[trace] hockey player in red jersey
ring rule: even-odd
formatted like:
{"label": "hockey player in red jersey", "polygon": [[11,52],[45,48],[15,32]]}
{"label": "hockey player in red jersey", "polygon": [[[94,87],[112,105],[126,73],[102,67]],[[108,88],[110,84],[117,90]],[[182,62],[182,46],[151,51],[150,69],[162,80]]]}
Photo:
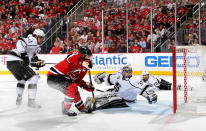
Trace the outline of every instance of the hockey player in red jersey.
{"label": "hockey player in red jersey", "polygon": [[63,102],[62,103],[62,110],[63,114],[65,114],[69,116],[75,116],[78,114],[70,109],[71,106],[74,101],[75,105],[80,112],[90,113],[93,109],[92,108],[94,107],[91,107],[84,105],[77,87],[80,87],[88,91],[93,91],[94,87],[89,83],[85,82],[83,79],[87,72],[87,70],[92,68],[92,64],[91,59],[92,53],[89,49],[85,47],[81,47],[78,51],[69,52],[67,57],[62,61],[53,67],[50,68],[50,70],[47,75],[48,76],[47,81],[47,83],[50,87],[58,90],[65,94],[65,97]]}

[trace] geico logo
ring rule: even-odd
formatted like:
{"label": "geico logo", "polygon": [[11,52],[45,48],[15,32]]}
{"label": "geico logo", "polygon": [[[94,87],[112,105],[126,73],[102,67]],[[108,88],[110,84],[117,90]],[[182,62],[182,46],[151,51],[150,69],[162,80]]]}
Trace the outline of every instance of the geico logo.
{"label": "geico logo", "polygon": [[114,56],[108,57],[110,56],[104,57],[96,56],[92,58],[92,63],[95,65],[105,65],[103,66],[110,65],[126,65],[128,61],[127,62],[127,57],[124,57],[120,55],[116,56]]}
{"label": "geico logo", "polygon": [[[146,56],[145,59],[145,66],[148,67],[172,67],[173,65],[172,56]],[[187,61],[186,64],[187,62],[187,67],[191,68],[195,68],[199,67],[200,63],[200,60],[198,56],[188,56],[186,60]],[[184,67],[184,56],[176,56],[176,67]]]}

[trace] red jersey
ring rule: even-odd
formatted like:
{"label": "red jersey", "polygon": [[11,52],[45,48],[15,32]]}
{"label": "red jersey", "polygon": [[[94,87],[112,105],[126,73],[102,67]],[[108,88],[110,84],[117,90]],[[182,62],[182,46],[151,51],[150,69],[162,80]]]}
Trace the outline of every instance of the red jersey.
{"label": "red jersey", "polygon": [[52,54],[59,54],[61,50],[61,47],[58,47],[54,46],[53,48],[52,46],[51,53]]}
{"label": "red jersey", "polygon": [[138,46],[131,46],[130,49],[132,53],[141,53],[142,52],[142,48]]}
{"label": "red jersey", "polygon": [[83,60],[82,54],[78,51],[72,51],[74,52],[69,52],[67,58],[66,58],[53,67],[51,67],[50,72],[49,70],[48,75],[61,75],[65,76],[65,77],[73,82],[78,84],[80,86],[87,87],[87,85],[85,81],[81,79],[83,79],[87,72],[87,67],[86,69],[83,65],[82,67],[82,62],[86,60],[84,58]]}

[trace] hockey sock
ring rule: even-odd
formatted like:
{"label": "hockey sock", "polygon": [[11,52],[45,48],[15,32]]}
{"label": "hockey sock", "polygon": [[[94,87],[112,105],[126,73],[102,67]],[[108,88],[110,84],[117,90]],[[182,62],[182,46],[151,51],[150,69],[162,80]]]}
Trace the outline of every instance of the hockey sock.
{"label": "hockey sock", "polygon": [[17,85],[16,89],[17,95],[22,96],[25,86],[25,82],[26,81],[22,80],[18,82]]}
{"label": "hockey sock", "polygon": [[67,110],[69,110],[71,108],[73,100],[75,99],[67,96],[65,96],[63,103],[64,104],[64,108]]}
{"label": "hockey sock", "polygon": [[74,99],[75,106],[76,106],[78,110],[81,110],[85,107],[83,101],[81,99],[80,94],[81,93],[77,92]]}
{"label": "hockey sock", "polygon": [[37,86],[36,84],[29,84],[28,87],[28,98],[31,99],[35,99],[36,98]]}
{"label": "hockey sock", "polygon": [[85,109],[83,108],[85,107],[83,101],[81,100],[76,103],[75,104],[76,108],[79,110]]}

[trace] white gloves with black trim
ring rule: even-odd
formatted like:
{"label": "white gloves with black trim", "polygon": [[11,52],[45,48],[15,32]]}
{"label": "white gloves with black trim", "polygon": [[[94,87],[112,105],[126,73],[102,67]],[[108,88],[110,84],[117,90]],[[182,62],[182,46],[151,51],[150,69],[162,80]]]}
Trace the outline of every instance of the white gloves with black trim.
{"label": "white gloves with black trim", "polygon": [[142,96],[146,98],[147,99],[149,104],[153,104],[157,102],[157,95],[154,90],[150,89],[147,89],[147,90],[143,92]]}

